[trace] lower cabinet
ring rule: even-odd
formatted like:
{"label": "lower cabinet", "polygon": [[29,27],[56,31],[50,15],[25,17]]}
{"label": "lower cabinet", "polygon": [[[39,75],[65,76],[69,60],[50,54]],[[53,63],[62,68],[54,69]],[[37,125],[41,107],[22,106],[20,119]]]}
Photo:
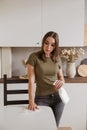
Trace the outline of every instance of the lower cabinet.
{"label": "lower cabinet", "polygon": [[1,82],[0,87],[0,107],[3,106],[4,102],[3,101],[4,97],[3,99],[3,84]]}
{"label": "lower cabinet", "polygon": [[87,105],[87,83],[66,83],[65,86],[64,86],[70,98],[70,99],[69,103],[65,105],[65,108],[60,122],[60,126],[68,126],[72,127],[72,130],[86,130],[86,126],[87,114],[86,115],[87,109],[86,111]]}
{"label": "lower cabinet", "polygon": [[[87,83],[66,83],[65,86],[64,86],[70,98],[70,99],[69,103],[65,105],[64,111],[62,117],[60,121],[60,127],[71,127],[72,129],[73,130],[86,130],[86,126],[87,114],[87,109],[86,111],[87,105]],[[9,88],[13,89],[15,87],[16,89],[20,87],[21,86],[22,88],[26,87],[26,88],[28,87],[27,84],[11,84],[10,86],[9,84],[8,90]],[[1,82],[0,87],[0,106],[3,106],[3,85]],[[16,97],[16,99],[20,98],[24,99],[26,98],[27,100],[28,96],[29,95],[21,95],[21,97]],[[12,96],[10,96],[9,95],[8,100],[10,99],[14,99],[16,95]]]}

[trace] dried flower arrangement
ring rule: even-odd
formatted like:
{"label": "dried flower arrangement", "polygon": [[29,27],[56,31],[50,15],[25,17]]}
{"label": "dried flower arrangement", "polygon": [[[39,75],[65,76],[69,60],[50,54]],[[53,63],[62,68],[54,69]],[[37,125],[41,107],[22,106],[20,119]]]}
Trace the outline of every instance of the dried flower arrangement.
{"label": "dried flower arrangement", "polygon": [[79,57],[85,53],[84,51],[85,50],[81,48],[77,49],[75,48],[72,48],[68,49],[63,49],[61,52],[60,56],[65,59],[67,60],[65,61],[71,62],[75,62]]}

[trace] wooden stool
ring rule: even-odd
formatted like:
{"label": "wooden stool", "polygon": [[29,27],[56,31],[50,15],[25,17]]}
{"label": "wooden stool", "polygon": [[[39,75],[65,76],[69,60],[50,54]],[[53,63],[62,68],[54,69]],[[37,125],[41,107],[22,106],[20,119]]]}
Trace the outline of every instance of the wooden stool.
{"label": "wooden stool", "polygon": [[59,127],[58,130],[72,130],[71,127]]}

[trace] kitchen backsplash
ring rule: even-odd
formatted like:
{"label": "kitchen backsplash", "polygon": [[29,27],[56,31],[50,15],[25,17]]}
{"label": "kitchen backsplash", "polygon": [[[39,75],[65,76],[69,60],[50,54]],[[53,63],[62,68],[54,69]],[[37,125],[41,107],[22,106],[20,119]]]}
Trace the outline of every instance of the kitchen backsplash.
{"label": "kitchen backsplash", "polygon": [[[75,62],[76,64],[75,63],[76,67],[76,74],[78,77],[77,69],[79,65],[80,65],[82,60],[86,58],[87,60],[87,47],[86,46],[84,47],[61,47],[60,50],[60,54],[62,49],[67,49],[67,50],[71,48],[76,48],[77,49],[81,48],[84,49],[85,54],[80,56]],[[66,60],[62,59],[63,73],[65,77],[66,75]]]}
{"label": "kitchen backsplash", "polygon": [[40,48],[38,47],[16,47],[12,48],[12,76],[25,75],[26,75],[27,71],[26,73],[26,68],[25,67],[22,63],[22,60],[27,59],[28,59],[29,55],[33,52],[40,50]]}
{"label": "kitchen backsplash", "polygon": [[[37,51],[41,49],[38,47],[28,47],[30,48],[26,47],[13,47],[12,50],[12,76],[24,75],[28,74],[27,73],[25,66],[22,64],[22,60],[24,59],[27,59],[31,53]],[[76,68],[80,65],[82,60],[86,58],[87,58],[87,47],[82,47],[81,48],[85,50],[85,54],[79,58],[76,62]],[[64,76],[66,76],[66,61],[64,60],[62,60],[63,70]],[[61,54],[61,49],[67,48],[65,49],[67,49],[72,47],[61,47],[60,46],[59,51]],[[79,46],[75,48],[80,48]]]}

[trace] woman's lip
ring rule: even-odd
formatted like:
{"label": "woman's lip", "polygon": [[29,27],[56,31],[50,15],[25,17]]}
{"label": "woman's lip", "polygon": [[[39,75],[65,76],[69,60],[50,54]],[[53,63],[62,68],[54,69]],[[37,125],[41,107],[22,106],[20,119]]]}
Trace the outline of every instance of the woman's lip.
{"label": "woman's lip", "polygon": [[51,50],[46,50],[48,52]]}

